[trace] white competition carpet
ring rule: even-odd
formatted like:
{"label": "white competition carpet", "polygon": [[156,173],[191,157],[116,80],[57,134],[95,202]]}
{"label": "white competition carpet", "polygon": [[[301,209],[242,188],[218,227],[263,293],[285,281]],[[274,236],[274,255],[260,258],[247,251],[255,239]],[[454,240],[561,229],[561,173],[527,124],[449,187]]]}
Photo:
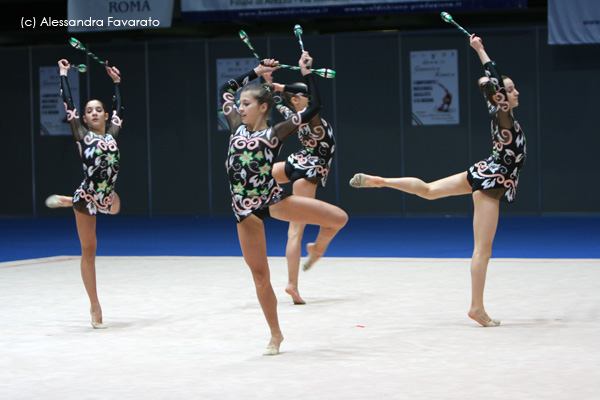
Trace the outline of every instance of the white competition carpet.
{"label": "white competition carpet", "polygon": [[250,272],[240,257],[99,257],[97,261],[98,288],[107,330],[93,330],[89,322],[89,304],[79,273],[79,258],[68,256],[0,263],[0,399],[429,399],[599,399],[600,384],[600,259],[492,259],[488,271],[485,306],[490,316],[503,322],[499,328],[482,328],[466,316],[470,303],[469,259],[324,258],[309,271],[300,275],[300,293],[308,304],[296,307],[284,291],[287,275],[285,258],[270,258],[272,283],[279,300],[279,319],[285,338],[279,356],[267,357],[261,355],[269,340],[269,331],[257,301]]}

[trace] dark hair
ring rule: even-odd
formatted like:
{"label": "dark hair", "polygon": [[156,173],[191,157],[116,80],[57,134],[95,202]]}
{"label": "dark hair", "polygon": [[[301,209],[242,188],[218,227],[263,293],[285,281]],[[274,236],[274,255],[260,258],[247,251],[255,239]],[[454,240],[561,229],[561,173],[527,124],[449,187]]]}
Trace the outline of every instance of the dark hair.
{"label": "dark hair", "polygon": [[[291,101],[292,98],[299,94],[309,95],[308,94],[308,89],[305,83],[300,82],[296,82],[291,84],[291,86],[293,86],[298,90],[294,91],[284,91],[284,98],[286,101],[288,105],[293,111],[297,111]],[[300,88],[301,86],[304,90],[299,90]]]}
{"label": "dark hair", "polygon": [[[91,102],[92,101],[97,101],[101,104],[103,109],[105,113],[108,112],[106,107],[104,103],[101,101],[97,99],[90,99],[86,104],[86,109],[87,107],[87,103]],[[85,110],[84,113],[85,115]]]}
{"label": "dark hair", "polygon": [[[491,104],[495,105],[499,104],[497,103],[496,94],[496,90],[495,86],[492,81],[489,79],[479,85],[479,90],[483,93],[485,97]],[[508,78],[510,77],[502,75],[501,77],[503,81],[506,79],[510,79]]]}
{"label": "dark hair", "polygon": [[247,86],[243,91],[251,91],[253,96],[257,99],[258,103],[260,104],[267,103],[267,111],[266,115],[269,115],[270,112],[274,103],[274,98],[273,94],[274,90],[274,86],[271,82],[266,82],[261,84],[255,84]]}

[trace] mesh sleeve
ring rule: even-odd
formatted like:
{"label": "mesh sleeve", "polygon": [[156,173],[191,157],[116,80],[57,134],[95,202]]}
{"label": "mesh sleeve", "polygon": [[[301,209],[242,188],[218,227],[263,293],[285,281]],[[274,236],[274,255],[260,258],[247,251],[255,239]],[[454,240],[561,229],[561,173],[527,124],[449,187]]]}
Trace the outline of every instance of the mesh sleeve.
{"label": "mesh sleeve", "polygon": [[122,103],[122,99],[120,89],[120,83],[116,82],[114,86],[115,93],[113,96],[113,101],[112,108],[111,125],[107,131],[110,134],[116,139],[120,133],[122,125],[123,119],[123,112],[124,108]]}
{"label": "mesh sleeve", "polygon": [[314,74],[310,73],[304,76],[308,88],[309,98],[309,103],[307,108],[301,112],[295,114],[289,118],[275,126],[275,131],[278,137],[282,140],[284,140],[292,134],[297,131],[300,126],[308,123],[315,117],[320,118],[319,113],[322,107],[319,93],[315,81]]}
{"label": "mesh sleeve", "polygon": [[233,79],[228,80],[220,89],[221,108],[229,125],[231,133],[235,132],[238,127],[242,124],[241,118],[235,106],[235,93],[248,83],[258,77],[253,69],[245,74],[239,76]]}
{"label": "mesh sleeve", "polygon": [[73,101],[72,96],[66,75],[60,75],[60,88],[61,94],[65,107],[67,120],[71,127],[72,133],[75,139],[79,141],[83,139],[88,132],[82,124],[77,110],[75,106]]}
{"label": "mesh sleeve", "polygon": [[490,112],[494,118],[496,118],[498,124],[501,128],[510,129],[513,125],[513,120],[510,114],[510,109],[507,92],[501,74],[496,65],[492,60],[484,64],[484,69],[486,74],[494,85],[495,86],[496,94],[497,107],[490,107]]}
{"label": "mesh sleeve", "polygon": [[277,109],[280,113],[286,120],[292,117],[292,116],[296,114],[288,107],[284,105],[280,104],[279,103],[276,107]]}

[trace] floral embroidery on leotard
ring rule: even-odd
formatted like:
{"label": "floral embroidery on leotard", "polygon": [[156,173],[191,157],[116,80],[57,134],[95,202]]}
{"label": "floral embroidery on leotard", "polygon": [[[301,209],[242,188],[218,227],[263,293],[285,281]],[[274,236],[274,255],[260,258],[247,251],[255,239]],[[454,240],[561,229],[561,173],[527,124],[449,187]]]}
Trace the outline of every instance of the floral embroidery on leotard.
{"label": "floral embroidery on leotard", "polygon": [[77,142],[83,163],[84,179],[75,193],[73,199],[74,204],[80,201],[88,202],[86,208],[91,216],[98,212],[103,213],[109,213],[114,200],[114,188],[117,178],[119,167],[120,153],[116,141],[109,133],[105,137],[89,132],[82,141]]}
{"label": "floral embroidery on leotard", "polygon": [[489,62],[485,65],[486,73],[497,89],[496,95],[497,106],[488,102],[488,108],[492,118],[491,125],[491,133],[493,145],[491,155],[485,160],[479,161],[468,170],[468,178],[474,191],[502,188],[506,189],[500,200],[511,203],[515,200],[520,171],[525,163],[526,153],[526,142],[525,135],[521,128],[519,123],[510,116],[510,129],[500,127],[499,112],[508,113],[510,109],[507,94],[500,74],[493,63]]}
{"label": "floral embroidery on leotard", "polygon": [[[301,127],[298,131],[298,137],[304,148],[292,154],[288,157],[287,161],[294,169],[300,177],[311,179],[319,179],[319,183],[321,187],[325,186],[328,174],[335,151],[335,140],[332,127],[325,120],[321,118],[322,125],[318,125],[312,127],[308,124]],[[292,118],[298,115],[286,106],[280,105],[278,108],[281,114],[287,118]]]}
{"label": "floral embroidery on leotard", "polygon": [[232,207],[238,221],[247,216],[255,210],[266,207],[281,200],[282,189],[277,184],[271,173],[272,165],[280,150],[282,143],[277,136],[273,134],[273,127],[261,131],[252,133],[248,131],[246,125],[241,125],[230,138],[230,149],[227,164],[232,200]]}

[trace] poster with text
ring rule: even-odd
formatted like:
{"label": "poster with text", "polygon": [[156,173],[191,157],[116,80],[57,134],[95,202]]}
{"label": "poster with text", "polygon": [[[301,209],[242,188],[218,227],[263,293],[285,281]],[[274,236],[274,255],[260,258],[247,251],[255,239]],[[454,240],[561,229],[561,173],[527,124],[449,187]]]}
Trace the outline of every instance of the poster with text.
{"label": "poster with text", "polygon": [[[50,67],[40,67],[39,72],[40,112],[40,128],[42,136],[72,135],[70,124],[66,119],[66,113],[65,108],[60,91],[60,85],[59,70],[58,66],[52,66]],[[74,103],[77,108],[79,115],[79,73],[76,69],[71,68],[67,76],[68,81]]]}
{"label": "poster with text", "polygon": [[427,125],[450,125],[459,124],[459,98],[458,75],[458,50],[447,50],[414,51],[410,53],[411,87],[412,119],[412,126]]}
{"label": "poster with text", "polygon": [[[255,68],[258,64],[257,58],[230,58],[228,59],[217,59],[216,63],[217,79],[217,97],[219,108],[219,110],[222,103],[219,91],[220,87],[229,80],[237,77]],[[218,130],[229,130],[229,126],[223,114],[219,112],[218,121]],[[236,96],[236,101],[238,100],[240,91],[239,90]]]}

